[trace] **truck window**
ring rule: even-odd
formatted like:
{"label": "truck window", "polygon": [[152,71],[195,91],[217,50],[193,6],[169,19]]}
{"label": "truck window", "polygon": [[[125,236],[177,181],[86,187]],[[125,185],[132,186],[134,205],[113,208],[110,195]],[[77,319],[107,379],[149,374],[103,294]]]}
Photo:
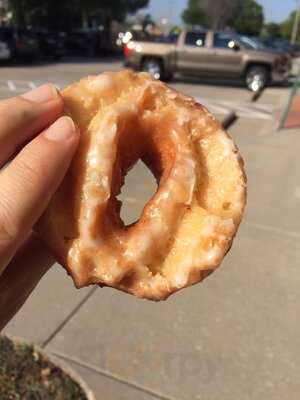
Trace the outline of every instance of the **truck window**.
{"label": "truck window", "polygon": [[187,32],[186,35],[185,40],[185,44],[189,46],[192,46],[201,47],[205,46],[206,37],[206,33],[204,32]]}
{"label": "truck window", "polygon": [[266,48],[262,40],[256,38],[252,38],[245,36],[240,35],[238,38],[240,42],[246,49],[255,50],[265,50]]}
{"label": "truck window", "polygon": [[215,33],[214,36],[213,43],[213,47],[217,48],[228,49],[232,48],[234,44],[234,41],[233,36],[225,33]]}

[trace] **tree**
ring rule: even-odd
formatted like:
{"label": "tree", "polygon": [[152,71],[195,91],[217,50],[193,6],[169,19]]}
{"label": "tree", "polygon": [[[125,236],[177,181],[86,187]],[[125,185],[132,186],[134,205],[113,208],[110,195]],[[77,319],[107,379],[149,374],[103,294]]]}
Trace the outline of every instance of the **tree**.
{"label": "tree", "polygon": [[237,32],[242,33],[247,35],[258,36],[262,29],[264,21],[264,16],[263,7],[254,0],[238,0],[238,1],[233,18],[231,20],[231,25]]}
{"label": "tree", "polygon": [[237,0],[189,0],[187,8],[183,11],[182,17],[184,22],[191,25],[201,25],[213,29],[223,29],[226,27],[227,23],[232,16],[236,6]]}
{"label": "tree", "polygon": [[92,8],[99,11],[102,17],[104,27],[106,34],[106,40],[108,43],[111,39],[111,24],[113,20],[123,21],[128,13],[134,13],[139,9],[147,6],[150,0],[87,0],[89,1],[84,0],[85,6],[89,3]]}
{"label": "tree", "polygon": [[205,27],[209,26],[208,25],[208,22],[204,11],[202,7],[201,6],[201,1],[197,0],[189,0],[187,8],[183,11],[182,16],[183,21],[187,24],[190,25],[201,25]]}
{"label": "tree", "polygon": [[[283,22],[281,26],[281,32],[283,37],[289,40],[291,39],[294,23],[296,16],[296,11],[293,11],[289,16],[286,21]],[[297,34],[297,39],[299,39],[299,33],[300,35],[299,28]]]}
{"label": "tree", "polygon": [[263,28],[262,34],[266,37],[281,37],[281,31],[282,27],[280,24],[273,22],[269,22],[271,23],[266,23]]}
{"label": "tree", "polygon": [[239,0],[201,0],[201,6],[207,17],[209,23],[209,27],[214,30],[223,29],[227,27],[229,22],[232,18],[235,12]]}
{"label": "tree", "polygon": [[225,29],[228,25],[240,32],[251,35],[258,35],[262,28],[264,20],[263,8],[254,0],[189,0],[188,6],[184,11],[182,15],[184,22],[191,24],[199,24],[212,29]]}
{"label": "tree", "polygon": [[81,2],[78,0],[70,0],[66,1],[56,0],[10,0],[10,6],[13,16],[13,22],[18,26],[30,25],[54,29],[62,29],[67,30],[73,26],[78,26],[81,22],[82,11]]}
{"label": "tree", "polygon": [[104,25],[109,28],[112,20],[122,21],[126,17],[127,13],[132,13],[148,5],[149,0],[70,0],[66,1],[58,0],[10,0],[10,7],[13,13],[15,23],[21,25],[28,24],[44,26],[50,28],[58,28],[66,30],[73,27],[80,26],[87,15],[97,13],[102,16]]}

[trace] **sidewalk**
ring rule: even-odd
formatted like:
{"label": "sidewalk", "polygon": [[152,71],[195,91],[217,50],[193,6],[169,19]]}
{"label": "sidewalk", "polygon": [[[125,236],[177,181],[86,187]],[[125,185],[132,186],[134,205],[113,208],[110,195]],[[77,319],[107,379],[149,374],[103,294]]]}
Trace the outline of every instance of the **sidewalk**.
{"label": "sidewalk", "polygon": [[[300,326],[299,315],[300,293],[300,154],[300,129],[273,133],[273,123],[269,120],[240,119],[231,129],[231,133],[238,145],[245,160],[248,177],[249,196],[246,215],[233,247],[220,269],[203,283],[178,293],[166,302],[157,304],[139,300],[112,289],[89,288],[77,291],[61,267],[55,266],[46,276],[22,310],[7,328],[7,332],[36,343],[65,361],[85,378],[99,400],[152,400],[156,399],[183,400],[296,400],[300,398]],[[127,179],[127,196],[131,202],[132,209],[126,208],[132,218],[137,207],[141,207],[153,192],[153,182],[148,172],[140,164]],[[265,96],[271,99],[273,93],[271,88]]]}

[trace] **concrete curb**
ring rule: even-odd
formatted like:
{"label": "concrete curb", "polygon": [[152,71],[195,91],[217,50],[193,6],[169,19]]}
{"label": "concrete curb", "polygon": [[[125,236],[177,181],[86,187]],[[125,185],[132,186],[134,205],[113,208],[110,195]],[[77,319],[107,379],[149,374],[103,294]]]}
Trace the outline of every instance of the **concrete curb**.
{"label": "concrete curb", "polygon": [[33,346],[34,350],[42,356],[44,360],[45,360],[61,369],[65,375],[69,376],[72,380],[78,384],[83,391],[87,398],[87,400],[97,400],[92,390],[88,386],[87,384],[79,374],[72,369],[65,361],[63,361],[54,355],[46,353],[45,351],[38,346],[34,344],[29,343],[25,340],[19,337],[14,336],[7,334],[1,335],[6,337],[11,341],[16,344],[25,344]]}
{"label": "concrete curb", "polygon": [[130,381],[118,375],[106,370],[104,370],[91,363],[82,360],[75,357],[56,350],[50,350],[52,355],[57,358],[71,362],[87,369],[97,373],[100,375],[112,380],[116,381],[120,383],[149,395],[158,400],[176,400],[172,397],[170,397],[163,394],[155,391],[142,385],[135,382]]}

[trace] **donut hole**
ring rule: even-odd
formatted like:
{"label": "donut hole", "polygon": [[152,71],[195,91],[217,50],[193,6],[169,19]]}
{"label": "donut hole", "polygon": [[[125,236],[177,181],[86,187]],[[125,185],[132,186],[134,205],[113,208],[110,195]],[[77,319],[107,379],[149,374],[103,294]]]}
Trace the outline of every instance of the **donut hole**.
{"label": "donut hole", "polygon": [[130,226],[138,221],[142,213],[144,207],[156,192],[158,186],[154,177],[148,167],[147,167],[140,159],[125,177],[125,182],[117,199],[122,202],[120,213],[120,217],[126,226]]}
{"label": "donut hole", "polygon": [[[115,165],[113,169],[112,191],[108,206],[108,211],[107,215],[110,222],[113,221],[114,225],[114,229],[130,228],[137,224],[142,218],[145,223],[145,210],[149,207],[160,187],[169,175],[175,160],[175,147],[168,134],[162,134],[156,128],[157,122],[152,113],[150,118],[140,118],[135,114],[123,116],[119,120],[119,135]],[[164,131],[169,132],[170,128],[166,126]],[[151,102],[147,105],[151,108]]]}

